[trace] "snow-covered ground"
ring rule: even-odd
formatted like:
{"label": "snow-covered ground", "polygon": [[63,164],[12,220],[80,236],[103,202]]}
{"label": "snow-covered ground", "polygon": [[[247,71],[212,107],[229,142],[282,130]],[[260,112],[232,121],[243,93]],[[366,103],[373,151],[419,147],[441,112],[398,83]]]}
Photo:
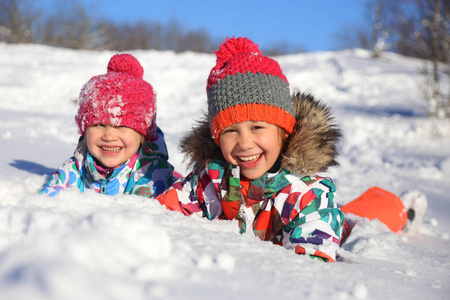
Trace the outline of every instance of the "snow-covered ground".
{"label": "snow-covered ground", "polygon": [[[432,121],[425,116],[426,107],[418,91],[423,79],[416,72],[422,65],[421,61],[388,54],[376,62],[364,50],[299,54],[277,58],[294,90],[308,92],[332,106],[337,121],[346,134],[340,144],[340,167],[331,170],[338,189],[337,203],[345,204],[372,186],[377,185],[396,194],[409,190],[420,190],[428,197],[429,207],[419,234],[394,234],[377,221],[364,221],[358,224],[339,253],[341,257],[337,263],[324,263],[291,253],[281,247],[262,241],[251,235],[239,235],[237,222],[207,220],[197,217],[187,217],[166,210],[154,201],[138,196],[105,196],[91,192],[81,194],[75,190],[66,190],[53,199],[36,193],[56,167],[72,154],[78,137],[74,118],[77,108],[76,100],[81,86],[92,76],[105,73],[107,63],[113,52],[78,51],[34,45],[0,45],[0,299],[314,299],[450,299],[450,293],[450,122],[441,120]],[[179,139],[206,106],[206,79],[215,62],[215,55],[148,51],[132,51],[144,67],[144,78],[152,84],[158,93],[158,124],[165,133],[172,162],[180,172],[186,173],[177,145]]]}

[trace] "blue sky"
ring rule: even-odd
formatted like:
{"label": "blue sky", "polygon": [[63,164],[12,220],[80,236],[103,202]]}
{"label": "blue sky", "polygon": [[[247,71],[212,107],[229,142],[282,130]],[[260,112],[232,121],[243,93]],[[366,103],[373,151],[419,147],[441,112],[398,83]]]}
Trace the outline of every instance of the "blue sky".
{"label": "blue sky", "polygon": [[269,47],[280,42],[286,42],[297,47],[302,47],[308,51],[319,51],[334,50],[336,43],[332,35],[347,25],[362,24],[364,19],[364,0],[230,0],[226,1],[208,0],[107,0],[100,1],[90,0],[80,0],[84,3],[99,16],[118,21],[154,20],[165,24],[175,17],[185,29],[205,29],[215,40],[222,41],[228,36],[245,36],[251,39],[262,48]]}

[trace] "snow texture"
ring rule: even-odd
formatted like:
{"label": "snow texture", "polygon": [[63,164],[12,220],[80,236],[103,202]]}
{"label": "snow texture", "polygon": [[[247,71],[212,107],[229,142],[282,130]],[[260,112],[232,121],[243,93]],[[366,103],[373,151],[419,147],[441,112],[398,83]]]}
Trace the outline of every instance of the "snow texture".
{"label": "snow texture", "polygon": [[[259,240],[250,234],[240,235],[235,221],[210,221],[196,216],[188,217],[166,210],[156,202],[143,197],[124,195],[109,197],[89,191],[81,194],[76,190],[66,190],[54,198],[36,194],[54,170],[73,153],[78,137],[74,116],[77,110],[77,97],[81,88],[92,76],[106,73],[106,66],[113,52],[79,51],[34,45],[0,45],[0,299],[304,299],[450,299],[450,217],[450,125],[448,121],[428,119],[419,88],[423,81],[418,72],[422,61],[386,53],[377,62],[364,50],[297,54],[277,58],[294,91],[309,92],[332,107],[337,122],[343,129],[345,135],[339,146],[341,167],[330,169],[338,187],[337,203],[344,205],[375,184],[398,195],[405,191],[416,190],[428,197],[428,208],[418,233],[394,234],[378,221],[361,220],[339,252],[340,258],[337,263],[325,263],[292,253],[279,246]],[[182,156],[177,147],[179,139],[206,107],[206,80],[215,62],[214,54],[205,54],[146,51],[132,51],[146,71],[144,79],[151,83],[158,94],[158,124],[165,133],[171,161],[179,172],[186,174]]]}

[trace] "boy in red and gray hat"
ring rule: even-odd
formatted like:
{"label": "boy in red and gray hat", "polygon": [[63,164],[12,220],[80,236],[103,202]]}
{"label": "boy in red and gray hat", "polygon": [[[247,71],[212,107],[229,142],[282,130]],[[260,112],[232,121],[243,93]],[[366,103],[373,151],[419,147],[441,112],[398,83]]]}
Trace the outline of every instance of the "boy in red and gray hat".
{"label": "boy in red and gray hat", "polygon": [[181,141],[181,148],[194,168],[188,176],[178,181],[167,191],[156,198],[162,204],[171,210],[180,211],[186,215],[199,214],[210,219],[238,220],[241,233],[253,233],[261,239],[280,245],[297,253],[328,261],[335,261],[341,237],[343,214],[334,201],[335,185],[325,172],[328,166],[338,165],[335,159],[337,153],[335,144],[340,136],[340,131],[333,122],[328,108],[316,101],[310,95],[296,94],[291,97],[288,82],[277,62],[263,55],[253,42],[245,38],[232,38],[226,40],[217,52],[217,63],[211,71],[207,82],[208,112]]}
{"label": "boy in red and gray hat", "polygon": [[106,74],[93,77],[82,88],[79,98],[79,109],[75,119],[81,135],[80,141],[74,155],[61,165],[49,181],[39,193],[55,196],[60,190],[70,187],[76,187],[82,192],[86,189],[92,189],[98,192],[110,195],[123,194],[135,194],[151,197],[160,194],[174,182],[173,168],[168,161],[168,155],[162,131],[156,126],[156,94],[151,85],[143,79],[144,70],[138,61],[130,54],[114,55],[109,62]]}

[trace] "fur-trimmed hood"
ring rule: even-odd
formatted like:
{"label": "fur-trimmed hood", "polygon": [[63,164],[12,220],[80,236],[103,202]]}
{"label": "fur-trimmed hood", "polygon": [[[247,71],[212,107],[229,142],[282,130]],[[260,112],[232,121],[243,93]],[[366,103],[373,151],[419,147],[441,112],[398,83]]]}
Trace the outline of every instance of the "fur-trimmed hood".
{"label": "fur-trimmed hood", "polygon": [[[295,93],[292,97],[293,102],[296,113],[296,127],[285,143],[282,154],[281,167],[298,174],[305,175],[312,175],[325,170],[327,167],[339,165],[336,159],[338,154],[336,145],[342,135],[340,129],[334,122],[329,108],[309,94]],[[215,143],[211,136],[210,128],[206,113],[202,118],[198,120],[191,130],[181,139],[179,147],[181,151],[185,154],[185,158],[189,165],[196,164],[200,166],[212,159],[219,159],[224,160],[221,150]]]}

